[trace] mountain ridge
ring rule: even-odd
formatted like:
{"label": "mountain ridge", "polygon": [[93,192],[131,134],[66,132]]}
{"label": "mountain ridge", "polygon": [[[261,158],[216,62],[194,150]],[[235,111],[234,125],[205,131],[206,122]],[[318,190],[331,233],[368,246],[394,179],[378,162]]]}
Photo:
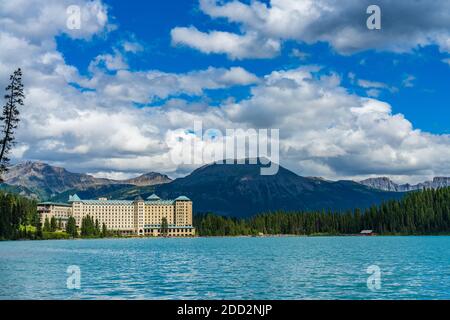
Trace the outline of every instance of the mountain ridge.
{"label": "mountain ridge", "polygon": [[399,192],[406,192],[427,189],[435,189],[443,187],[450,187],[450,177],[434,177],[432,181],[427,181],[419,183],[414,185],[406,183],[407,184],[398,184],[394,182],[388,177],[377,177],[363,180],[358,183],[360,183],[374,189],[386,191]]}
{"label": "mountain ridge", "polygon": [[93,187],[108,185],[132,185],[141,186],[158,184],[170,182],[171,180],[168,176],[159,173],[153,172],[146,173],[130,179],[120,180],[116,180],[104,178],[98,178],[88,174],[80,173],[74,173],[69,171],[64,168],[50,165],[42,162],[35,162],[27,161],[10,167],[8,171],[3,174],[3,184],[6,185],[25,188],[31,192],[31,196],[36,196],[40,198],[47,198],[59,193],[73,189],[84,190]]}
{"label": "mountain ridge", "polygon": [[[186,195],[194,201],[195,212],[213,212],[225,215],[242,217],[264,212],[310,210],[334,210],[342,211],[358,207],[363,208],[378,204],[384,201],[401,198],[403,194],[390,179],[373,180],[369,186],[353,181],[332,181],[315,177],[303,177],[281,166],[277,174],[272,176],[260,175],[262,164],[223,164],[213,163],[197,168],[187,176],[173,180],[162,174],[150,172],[134,178],[123,180],[115,180],[103,178],[96,178],[90,175],[70,172],[62,168],[40,163],[27,162],[18,166],[5,175],[5,181],[13,186],[3,186],[22,193],[30,191],[38,194],[38,199],[66,202],[70,194],[76,193],[83,199],[94,199],[100,197],[107,197],[111,199],[133,199],[137,196],[146,197],[155,192],[163,198],[175,198],[181,195]],[[388,191],[376,189],[382,187],[377,181],[385,183],[390,186]]]}

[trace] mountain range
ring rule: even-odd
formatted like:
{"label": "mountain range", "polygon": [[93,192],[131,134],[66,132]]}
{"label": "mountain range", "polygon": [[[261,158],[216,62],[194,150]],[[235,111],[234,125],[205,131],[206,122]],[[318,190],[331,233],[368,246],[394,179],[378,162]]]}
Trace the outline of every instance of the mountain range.
{"label": "mountain range", "polygon": [[155,172],[150,172],[131,179],[121,180],[98,178],[88,174],[70,172],[63,168],[49,165],[41,162],[25,162],[13,166],[3,175],[4,183],[0,184],[0,189],[40,200],[48,200],[66,202],[70,194],[76,193],[83,199],[94,199],[100,197],[107,197],[111,199],[133,199],[137,196],[146,197],[155,192],[163,198],[174,198],[180,195],[186,195],[194,201],[194,211],[199,212],[214,212],[219,214],[242,217],[257,213],[281,210],[287,211],[300,210],[343,210],[357,207],[365,208],[387,200],[401,198],[404,192],[427,188],[450,187],[450,178],[438,177],[426,182],[414,185],[406,184],[397,184],[388,178],[372,178],[358,182],[350,181],[330,181],[319,178],[300,176],[280,166],[278,173],[272,176],[264,176],[260,174],[261,164],[210,164],[197,169],[185,177],[172,180],[166,175]]}
{"label": "mountain range", "polygon": [[2,189],[10,188],[15,188],[20,194],[39,199],[48,199],[68,190],[86,190],[92,188],[97,188],[103,186],[147,186],[167,183],[171,181],[169,177],[160,173],[152,172],[144,174],[135,178],[124,180],[117,180],[102,178],[97,178],[91,175],[78,173],[72,173],[63,168],[49,165],[41,162],[33,162],[29,161],[12,166],[3,176],[4,183]]}
{"label": "mountain range", "polygon": [[87,174],[73,173],[61,168],[38,162],[26,162],[13,166],[3,177],[5,183],[1,184],[2,189],[43,200],[48,200],[66,202],[70,194],[76,193],[83,199],[106,197],[113,199],[133,199],[137,196],[146,197],[155,192],[163,198],[174,198],[180,195],[185,195],[193,199],[195,212],[214,212],[219,214],[242,217],[264,212],[283,210],[287,211],[300,210],[343,210],[357,207],[364,208],[387,200],[401,198],[403,193],[381,191],[353,181],[328,181],[320,178],[302,177],[280,166],[278,173],[272,176],[260,175],[261,164],[210,164],[197,169],[185,177],[171,180],[168,176],[153,172],[132,179],[118,180],[97,178]]}
{"label": "mountain range", "polygon": [[450,187],[450,177],[436,177],[431,181],[427,181],[413,185],[409,184],[398,184],[394,182],[390,179],[386,177],[381,177],[377,178],[370,178],[359,182],[362,184],[372,188],[385,191],[400,192],[405,192],[426,189],[435,189],[443,187]]}

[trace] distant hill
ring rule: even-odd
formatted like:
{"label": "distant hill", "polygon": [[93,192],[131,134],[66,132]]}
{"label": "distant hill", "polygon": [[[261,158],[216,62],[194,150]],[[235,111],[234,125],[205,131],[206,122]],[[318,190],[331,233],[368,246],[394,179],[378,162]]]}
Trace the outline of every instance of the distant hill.
{"label": "distant hill", "polygon": [[31,199],[36,199],[36,200],[40,199],[39,195],[27,188],[22,186],[17,186],[9,185],[5,183],[0,183],[0,191],[2,191],[8,193],[13,193]]}
{"label": "distant hill", "polygon": [[99,188],[100,186],[121,185],[127,185],[146,186],[170,182],[172,180],[165,175],[153,172],[145,174],[135,178],[122,181],[95,177],[87,174],[75,173],[70,172],[63,168],[54,166],[39,162],[25,162],[13,166],[3,175],[4,183],[3,189],[7,186],[20,187],[25,189],[22,191],[23,195],[45,199],[56,196],[61,193],[70,190],[86,190],[92,188]]}
{"label": "distant hill", "polygon": [[137,186],[148,186],[167,183],[171,181],[171,179],[166,175],[154,172],[150,172],[137,177],[120,181],[116,181],[117,183],[124,184],[129,184]]}
{"label": "distant hill", "polygon": [[435,189],[445,187],[450,187],[450,177],[436,177],[431,181],[425,181],[425,182],[413,185],[409,184],[398,184],[386,177],[380,177],[376,178],[370,178],[359,182],[362,184],[375,189],[386,191],[401,192],[405,192],[418,190],[429,189]]}

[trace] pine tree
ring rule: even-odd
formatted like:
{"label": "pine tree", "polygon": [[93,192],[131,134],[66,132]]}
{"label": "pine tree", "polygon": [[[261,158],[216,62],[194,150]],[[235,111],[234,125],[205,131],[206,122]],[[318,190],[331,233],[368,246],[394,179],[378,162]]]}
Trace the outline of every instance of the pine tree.
{"label": "pine tree", "polygon": [[104,223],[103,222],[102,227],[101,236],[103,237],[107,237],[108,233],[106,224]]}
{"label": "pine tree", "polygon": [[7,103],[3,107],[3,111],[0,120],[3,124],[1,130],[2,136],[0,142],[0,175],[7,170],[7,167],[9,163],[8,155],[15,141],[14,134],[20,120],[19,117],[19,106],[23,106],[23,100],[25,97],[23,92],[22,75],[21,69],[19,67],[10,77],[10,82],[6,89],[6,93],[4,97]]}
{"label": "pine tree", "polygon": [[70,216],[67,222],[66,227],[66,233],[70,235],[72,237],[76,238],[78,235],[75,218],[71,216]]}
{"label": "pine tree", "polygon": [[168,222],[166,217],[163,217],[161,221],[161,223],[160,232],[161,236],[167,236],[168,234]]}
{"label": "pine tree", "polygon": [[50,232],[51,230],[50,222],[49,221],[47,217],[46,216],[44,223],[43,231],[46,232]]}
{"label": "pine tree", "polygon": [[39,221],[36,226],[36,230],[35,237],[37,239],[41,239],[43,238],[42,225]]}
{"label": "pine tree", "polygon": [[97,237],[101,235],[101,232],[98,219],[96,219],[95,222],[95,236],[97,236]]}
{"label": "pine tree", "polygon": [[55,232],[57,229],[57,222],[55,217],[52,217],[50,221],[50,230],[51,232]]}

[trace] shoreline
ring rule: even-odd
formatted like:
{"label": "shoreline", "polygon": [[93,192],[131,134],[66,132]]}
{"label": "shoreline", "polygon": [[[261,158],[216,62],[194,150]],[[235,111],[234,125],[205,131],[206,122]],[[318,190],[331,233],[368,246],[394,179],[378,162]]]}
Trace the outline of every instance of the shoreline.
{"label": "shoreline", "polygon": [[255,236],[249,235],[238,235],[232,236],[228,235],[206,236],[174,237],[141,237],[137,236],[119,237],[109,237],[97,238],[93,237],[83,238],[71,238],[49,239],[0,239],[0,242],[14,241],[60,241],[67,240],[71,241],[84,240],[108,240],[131,239],[184,239],[207,238],[309,238],[342,237],[355,237],[362,238],[385,237],[446,237],[450,236],[450,233],[445,233],[443,234],[380,234],[368,236],[367,235],[351,234],[331,234],[309,235],[298,235],[284,234],[262,235]]}

